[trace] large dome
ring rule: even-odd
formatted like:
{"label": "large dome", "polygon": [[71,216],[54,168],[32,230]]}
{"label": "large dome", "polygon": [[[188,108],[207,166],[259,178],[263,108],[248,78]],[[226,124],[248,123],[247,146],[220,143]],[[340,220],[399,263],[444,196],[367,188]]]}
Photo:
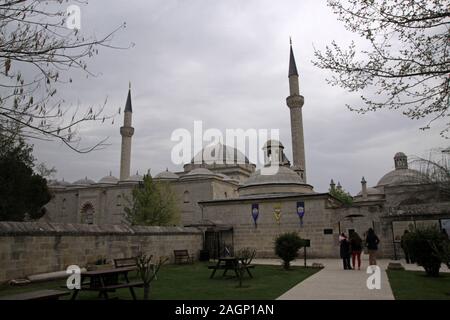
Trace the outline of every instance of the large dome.
{"label": "large dome", "polygon": [[423,174],[416,170],[410,169],[396,169],[386,174],[381,178],[377,184],[377,186],[386,186],[405,185],[420,184],[429,182],[427,177]]}
{"label": "large dome", "polygon": [[311,185],[305,184],[301,178],[296,172],[285,166],[280,166],[275,174],[262,174],[261,170],[257,170],[253,175],[249,177],[239,189],[240,196],[241,195],[270,194],[277,193],[314,193],[313,189]]}
{"label": "large dome", "polygon": [[241,152],[235,148],[219,143],[212,145],[206,146],[191,159],[191,163],[202,164],[200,163],[213,164],[248,164],[249,162],[248,158]]}

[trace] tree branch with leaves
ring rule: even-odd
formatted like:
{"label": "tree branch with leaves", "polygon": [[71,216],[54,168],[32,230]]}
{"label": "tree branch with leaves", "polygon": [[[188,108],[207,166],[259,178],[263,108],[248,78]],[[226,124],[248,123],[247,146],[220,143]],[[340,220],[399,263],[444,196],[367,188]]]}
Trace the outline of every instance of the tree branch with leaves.
{"label": "tree branch with leaves", "polygon": [[446,123],[441,131],[441,136],[448,138],[450,127],[449,114],[449,79],[450,69],[449,50],[450,28],[450,7],[446,1],[432,0],[408,0],[404,1],[386,0],[328,0],[328,5],[343,23],[346,29],[367,41],[369,49],[358,49],[354,41],[346,49],[334,41],[323,50],[315,50],[315,58],[314,65],[320,68],[332,71],[333,75],[327,81],[330,85],[342,87],[350,92],[364,92],[361,96],[362,106],[346,105],[349,109],[362,114],[386,108],[400,111],[410,119],[427,119],[426,123],[421,129],[430,129],[431,123],[442,118]]}
{"label": "tree branch with leaves", "polygon": [[[5,134],[19,125],[21,137],[48,140],[59,140],[73,150],[82,153],[89,152],[104,145],[106,138],[90,146],[82,146],[78,127],[83,123],[113,121],[114,114],[105,114],[106,101],[98,107],[91,106],[83,108],[79,106],[75,107],[59,96],[57,89],[61,86],[70,85],[73,81],[70,73],[79,69],[89,77],[97,76],[88,69],[87,60],[98,54],[100,48],[118,48],[111,43],[116,32],[126,27],[124,23],[102,37],[85,37],[80,30],[66,28],[66,22],[69,17],[66,12],[67,2],[62,0],[39,1],[35,0],[5,0],[0,5],[0,134]],[[81,5],[88,1],[74,1]]]}

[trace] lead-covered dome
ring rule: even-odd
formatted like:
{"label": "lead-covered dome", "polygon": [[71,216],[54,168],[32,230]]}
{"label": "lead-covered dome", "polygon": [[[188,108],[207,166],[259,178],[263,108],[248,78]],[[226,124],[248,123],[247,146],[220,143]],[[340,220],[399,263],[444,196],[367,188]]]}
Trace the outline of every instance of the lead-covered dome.
{"label": "lead-covered dome", "polygon": [[235,148],[219,143],[207,146],[199,152],[191,159],[191,163],[202,164],[202,163],[209,164],[246,164],[250,163],[248,159],[242,152]]}
{"label": "lead-covered dome", "polygon": [[[271,171],[266,171],[267,174],[258,170],[245,181],[241,187],[239,187],[239,191],[240,195],[272,194],[277,193],[314,193],[312,185],[305,184],[301,178],[296,172],[285,166],[279,166],[274,174],[269,174]],[[270,170],[266,166],[265,170]]]}
{"label": "lead-covered dome", "polygon": [[112,175],[111,171],[109,175],[102,178],[98,181],[98,184],[117,184],[119,181],[119,179]]}
{"label": "lead-covered dome", "polygon": [[176,174],[172,172],[167,169],[166,170],[157,174],[154,179],[161,180],[178,180],[179,178],[180,177]]}
{"label": "lead-covered dome", "polygon": [[73,183],[74,186],[87,186],[95,184],[95,181],[92,180],[86,177],[82,179],[80,179],[78,180]]}
{"label": "lead-covered dome", "polygon": [[408,168],[408,160],[406,155],[402,152],[397,152],[394,156],[394,160],[395,170],[389,172],[382,177],[377,184],[377,187],[391,186],[404,185],[419,184],[428,183],[429,181],[428,177],[420,172],[416,170]]}

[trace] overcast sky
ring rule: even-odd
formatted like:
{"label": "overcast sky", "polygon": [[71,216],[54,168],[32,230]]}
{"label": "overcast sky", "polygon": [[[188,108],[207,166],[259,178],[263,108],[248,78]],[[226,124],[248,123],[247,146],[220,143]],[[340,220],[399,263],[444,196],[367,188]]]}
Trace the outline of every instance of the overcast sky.
{"label": "overcast sky", "polygon": [[[352,95],[339,88],[328,86],[325,80],[330,73],[312,66],[314,47],[322,49],[333,40],[344,45],[354,39],[364,45],[343,27],[323,1],[291,0],[276,1],[256,0],[182,0],[151,0],[116,1],[96,0],[82,7],[81,32],[100,37],[125,21],[128,27],[116,35],[114,44],[125,46],[135,42],[134,48],[127,50],[100,49],[99,56],[88,60],[90,70],[100,76],[87,79],[81,74],[73,73],[74,84],[59,91],[67,100],[84,105],[100,105],[108,97],[107,112],[113,112],[125,105],[129,80],[132,84],[133,118],[132,172],[145,172],[150,168],[153,175],[167,168],[174,171],[183,169],[171,163],[171,150],[175,143],[170,141],[171,132],[180,127],[193,131],[193,120],[202,120],[204,128],[280,129],[280,138],[285,146],[288,157],[292,162],[289,110],[284,102],[288,92],[289,37],[291,35],[300,78],[300,92],[305,98],[303,114],[308,182],[319,192],[327,191],[331,177],[353,194],[359,192],[361,177],[365,176],[369,186],[375,185],[381,176],[394,168],[393,156],[398,150],[410,155],[426,155],[431,148],[448,146],[447,142],[439,137],[439,126],[425,132],[418,130],[426,121],[412,121],[397,113],[388,111],[359,115],[346,110],[345,103],[358,105],[360,95]],[[112,124],[82,126],[80,133],[87,145],[109,136],[107,149],[80,155],[57,142],[35,142],[35,154],[39,161],[58,168],[57,178],[72,181],[86,177],[97,180],[111,172],[119,176],[120,140],[119,129],[123,121],[121,116]]]}

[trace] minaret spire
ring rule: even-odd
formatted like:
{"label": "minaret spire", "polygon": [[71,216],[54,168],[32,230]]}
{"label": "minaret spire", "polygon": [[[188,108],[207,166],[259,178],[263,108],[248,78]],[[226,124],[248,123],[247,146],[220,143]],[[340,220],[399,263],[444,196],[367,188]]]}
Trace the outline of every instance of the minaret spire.
{"label": "minaret spire", "polygon": [[292,39],[290,39],[290,48],[289,71],[288,75],[290,94],[286,99],[286,103],[290,109],[291,127],[293,162],[293,170],[299,174],[305,183],[306,182],[305,154],[303,128],[302,113],[302,109],[304,102],[304,97],[299,92],[299,88],[298,73],[292,46]]}
{"label": "minaret spire", "polygon": [[132,137],[134,133],[134,129],[132,126],[132,113],[131,90],[131,82],[130,82],[124,113],[124,125],[120,128],[120,132],[122,137],[121,153],[120,172],[120,180],[126,180],[130,176],[131,156],[131,147]]}

